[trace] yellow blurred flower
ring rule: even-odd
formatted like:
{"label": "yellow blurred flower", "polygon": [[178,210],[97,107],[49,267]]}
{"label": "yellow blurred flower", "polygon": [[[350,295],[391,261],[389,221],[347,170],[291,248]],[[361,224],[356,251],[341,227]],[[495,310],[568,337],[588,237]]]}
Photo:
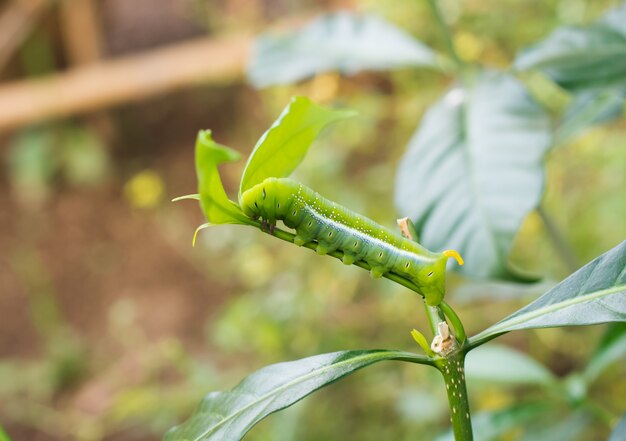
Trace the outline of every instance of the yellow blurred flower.
{"label": "yellow blurred flower", "polygon": [[162,199],[164,194],[164,184],[159,174],[151,170],[144,170],[134,175],[124,186],[124,195],[135,208],[152,208],[158,205]]}
{"label": "yellow blurred flower", "polygon": [[474,35],[470,33],[461,31],[455,37],[455,45],[459,53],[462,58],[468,61],[477,61],[482,53],[484,48],[484,44],[479,38]]}

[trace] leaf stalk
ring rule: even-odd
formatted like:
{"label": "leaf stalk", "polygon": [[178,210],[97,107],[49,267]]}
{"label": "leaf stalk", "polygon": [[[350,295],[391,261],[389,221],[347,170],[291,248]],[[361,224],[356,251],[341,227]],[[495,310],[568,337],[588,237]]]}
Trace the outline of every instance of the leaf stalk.
{"label": "leaf stalk", "polygon": [[454,45],[451,32],[447,24],[446,24],[438,4],[436,0],[427,0],[432,14],[440,29],[443,35],[447,51],[454,62],[458,68],[462,68],[464,64],[457,51]]}

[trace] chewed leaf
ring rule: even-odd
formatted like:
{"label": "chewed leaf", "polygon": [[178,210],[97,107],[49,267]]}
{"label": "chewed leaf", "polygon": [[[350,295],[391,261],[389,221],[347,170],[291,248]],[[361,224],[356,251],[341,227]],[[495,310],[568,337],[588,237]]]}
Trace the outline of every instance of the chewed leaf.
{"label": "chewed leaf", "polygon": [[218,165],[225,162],[233,162],[240,158],[239,153],[215,142],[211,136],[211,131],[205,130],[198,133],[196,144],[196,170],[198,181],[198,190],[202,209],[211,224],[247,224],[251,222],[236,204],[229,200],[224,189],[218,170]]}
{"label": "chewed leaf", "polygon": [[336,110],[321,106],[304,97],[294,97],[290,103],[270,128],[260,138],[248,160],[242,178],[240,186],[239,197],[247,190],[269,177],[286,177],[291,174],[304,158],[310,146],[324,128],[331,123],[357,114],[352,110]]}
{"label": "chewed leaf", "polygon": [[183,200],[195,200],[200,201],[201,199],[199,194],[188,194],[190,195],[185,195],[177,197],[173,199],[172,198],[172,202],[177,202]]}

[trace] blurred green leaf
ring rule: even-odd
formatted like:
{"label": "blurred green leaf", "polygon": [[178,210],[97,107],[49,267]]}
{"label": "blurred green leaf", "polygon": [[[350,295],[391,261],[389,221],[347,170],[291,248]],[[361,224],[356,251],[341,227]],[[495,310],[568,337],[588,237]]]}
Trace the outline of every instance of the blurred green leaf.
{"label": "blurred green leaf", "polygon": [[250,81],[257,87],[295,82],[325,71],[339,71],[343,73],[350,74],[365,70],[386,70],[406,66],[416,66],[437,67],[437,56],[432,50],[400,29],[378,17],[370,15],[359,15],[349,12],[340,12],[319,17],[303,29],[283,35],[265,35],[259,38],[248,71]]}
{"label": "blurred green leaf", "polygon": [[102,181],[106,176],[109,166],[109,160],[106,147],[97,134],[85,127],[79,126],[75,127],[70,127],[64,130],[61,148],[61,158],[63,162],[63,172],[70,183],[80,186],[83,185],[95,185]]}
{"label": "blurred green leaf", "polygon": [[615,427],[612,432],[608,440],[609,441],[626,441],[626,413]]}
{"label": "blurred green leaf", "polygon": [[200,195],[200,202],[202,209],[211,224],[247,224],[251,222],[236,204],[228,199],[217,168],[220,163],[231,162],[241,159],[239,153],[229,148],[216,143],[212,138],[210,130],[198,132],[196,143],[196,170],[198,181],[198,191]]}
{"label": "blurred green leaf", "polygon": [[622,34],[626,37],[626,2],[622,2],[622,4],[609,10],[600,18],[599,22]]}
{"label": "blurred green leaf", "polygon": [[0,425],[0,441],[11,441],[10,437],[8,435]]}
{"label": "blurred green leaf", "polygon": [[516,385],[522,384],[531,385],[542,385],[554,382],[555,378],[549,370],[527,355],[523,353],[504,346],[494,345],[488,345],[471,352],[468,356],[466,364],[466,374],[468,379],[475,380],[480,380],[492,383],[497,382],[506,383]]}
{"label": "blurred green leaf", "polygon": [[275,122],[261,137],[254,148],[245,167],[241,181],[239,195],[269,177],[286,177],[291,174],[304,158],[310,146],[324,128],[331,123],[355,115],[355,111],[347,110],[335,110],[321,106],[304,97],[294,97]]}
{"label": "blurred green leaf", "polygon": [[576,93],[572,102],[565,112],[555,135],[556,139],[555,144],[561,144],[579,134],[591,126],[607,122],[619,117],[623,114],[624,105],[624,101],[626,97],[626,87],[620,88],[611,88],[587,91]]}
{"label": "blurred green leaf", "polygon": [[589,417],[581,412],[575,412],[562,421],[555,423],[553,419],[549,420],[548,424],[539,425],[535,424],[529,425],[528,429],[521,439],[523,441],[563,441],[580,440],[582,431],[588,426],[590,421]]}
{"label": "blurred green leaf", "polygon": [[295,361],[276,364],[265,367],[247,377],[230,392],[215,392],[208,394],[192,416],[185,423],[170,430],[165,437],[165,441],[184,440],[189,441],[212,440],[238,441],[257,423],[270,414],[290,406],[315,391],[359,369],[383,360],[400,360],[423,364],[431,364],[430,360],[423,356],[400,351],[374,350],[359,350],[355,351],[344,351],[314,356]]}
{"label": "blurred green leaf", "polygon": [[577,90],[626,84],[626,24],[626,4],[609,11],[602,19],[586,27],[568,26],[559,28],[544,40],[522,52],[515,61],[515,67],[520,70],[539,69],[559,85],[568,90]]}
{"label": "blurred green leaf", "polygon": [[58,172],[60,164],[54,148],[54,137],[51,130],[28,130],[21,133],[10,141],[8,160],[10,181],[18,196],[25,199],[29,202],[39,203],[44,199],[48,192],[54,176]]}
{"label": "blurred green leaf", "polygon": [[395,202],[401,215],[410,217],[418,229],[422,243],[433,250],[456,249],[463,255],[466,263],[460,270],[468,275],[486,278],[514,279],[518,277],[509,269],[507,259],[515,236],[524,218],[539,202],[543,193],[544,174],[543,165],[544,156],[551,143],[549,120],[544,110],[532,99],[524,85],[511,76],[497,71],[480,71],[469,85],[454,87],[426,113],[419,128],[411,140],[407,152],[401,162],[396,179]]}
{"label": "blurred green leaf", "polygon": [[515,330],[565,326],[574,326],[626,321],[626,240],[619,245],[589,263],[530,304],[470,339],[470,345],[474,347],[505,333]]}
{"label": "blurred green leaf", "polygon": [[597,379],[608,366],[620,359],[626,357],[626,322],[610,324],[607,331],[598,346],[585,370],[584,375],[585,380],[589,383]]}
{"label": "blurred green leaf", "polygon": [[[548,410],[550,407],[544,404],[532,403],[511,407],[503,410],[483,412],[478,413],[472,416],[472,426],[475,439],[481,441],[502,440],[504,435],[508,432],[530,421],[534,421]],[[454,441],[454,436],[451,429],[442,435],[436,438],[436,441]]]}

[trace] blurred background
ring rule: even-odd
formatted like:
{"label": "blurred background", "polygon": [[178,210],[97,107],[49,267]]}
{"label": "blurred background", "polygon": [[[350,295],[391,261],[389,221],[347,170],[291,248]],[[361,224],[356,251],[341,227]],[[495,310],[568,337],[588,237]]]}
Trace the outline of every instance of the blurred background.
{"label": "blurred background", "polygon": [[[195,248],[190,245],[195,227],[205,221],[195,202],[170,203],[172,197],[195,192],[193,148],[197,130],[211,128],[217,141],[247,154],[293,95],[304,94],[320,102],[337,102],[359,111],[361,117],[327,131],[297,172],[299,178],[323,194],[392,227],[396,221],[392,198],[396,165],[423,112],[442,94],[452,81],[432,72],[401,70],[344,77],[327,73],[295,85],[256,90],[246,83],[245,68],[255,36],[268,29],[297,27],[317,14],[344,8],[378,14],[438,49],[444,45],[424,2],[399,0],[3,0],[0,7],[0,423],[14,440],[157,440],[169,427],[186,418],[207,391],[233,387],[241,377],[266,364],[344,349],[387,348],[418,350],[408,332],[414,327],[426,331],[420,299],[388,280],[371,281],[367,273],[280,242],[247,227],[227,226],[203,231]],[[276,441],[334,439],[385,440],[432,439],[448,425],[447,404],[437,372],[411,365],[385,364],[366,370],[261,423],[246,439]],[[620,242],[626,235],[624,192],[626,161],[626,122],[623,118],[591,130],[549,156],[545,204],[581,265]],[[445,0],[441,5],[455,32],[455,42],[462,58],[506,69],[516,52],[548,34],[556,25],[587,23],[616,2],[605,0]],[[545,397],[562,418],[575,414],[576,379],[594,350],[605,327],[513,333],[501,341],[531,356],[563,381],[558,387],[475,381],[470,383],[474,411],[495,411],[530,397]],[[452,276],[451,300],[472,335],[544,292],[545,287],[520,288],[514,285],[474,283]],[[514,246],[513,259],[520,267],[546,275],[548,287],[570,273],[556,253],[537,214],[529,215]],[[598,417],[568,439],[606,439],[612,416],[626,411],[623,362],[608,367],[590,392],[603,404]],[[553,112],[563,108],[568,98],[546,79],[530,77],[529,85]],[[223,168],[224,184],[234,194],[244,162]],[[518,428],[502,439],[520,439]]]}

